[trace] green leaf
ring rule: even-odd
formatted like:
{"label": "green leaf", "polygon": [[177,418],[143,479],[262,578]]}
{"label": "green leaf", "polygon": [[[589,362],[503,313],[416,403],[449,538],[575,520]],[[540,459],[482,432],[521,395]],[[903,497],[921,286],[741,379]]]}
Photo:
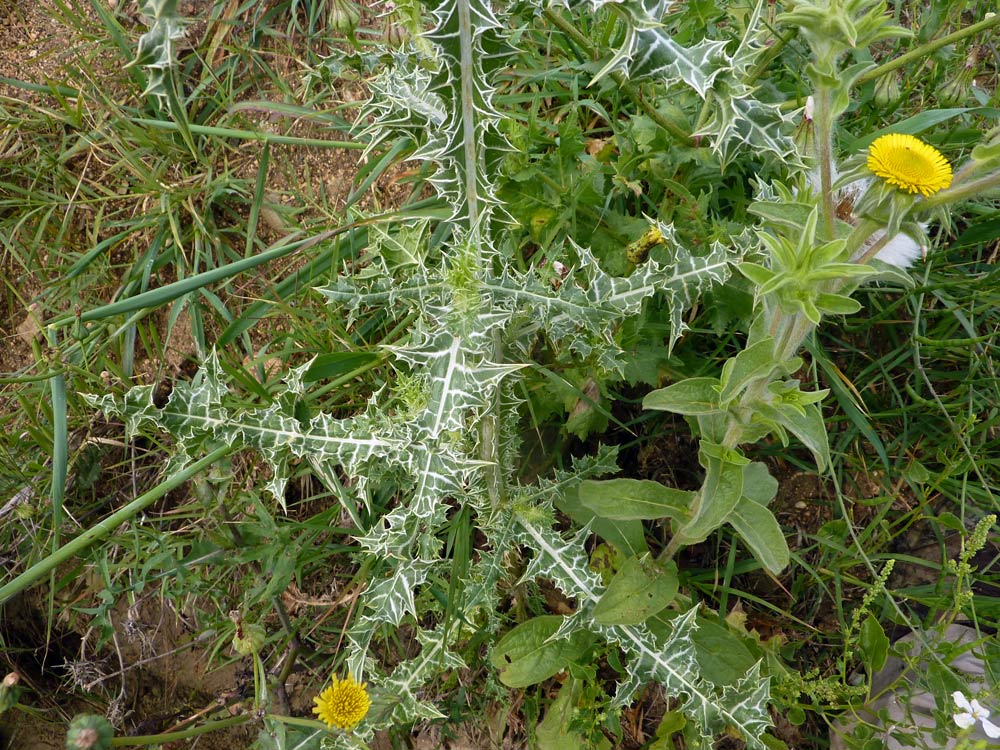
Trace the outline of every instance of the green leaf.
{"label": "green leaf", "polygon": [[875,674],[884,667],[888,656],[889,641],[880,624],[874,616],[869,614],[861,624],[859,636],[859,643],[862,653],[865,658],[865,666],[870,674]]}
{"label": "green leaf", "polygon": [[1000,115],[1000,111],[994,108],[981,107],[977,108],[953,108],[925,110],[913,116],[859,138],[846,147],[846,152],[851,153],[859,152],[865,149],[880,136],[890,133],[900,133],[912,135],[916,135],[945,121],[966,114],[982,114],[995,118]]}
{"label": "green leaf", "polygon": [[795,435],[812,453],[820,471],[824,471],[830,460],[828,436],[821,411],[815,404],[778,404],[777,406],[757,401],[753,403],[760,415],[779,424]]}
{"label": "green leaf", "polygon": [[672,560],[662,566],[647,555],[641,558],[628,558],[610,583],[593,610],[594,621],[601,625],[635,625],[643,622],[669,605],[676,595],[679,585],[676,565]]}
{"label": "green leaf", "polygon": [[571,729],[571,723],[577,712],[577,706],[583,690],[583,683],[578,679],[570,677],[560,688],[557,696],[547,708],[544,719],[536,726],[537,750],[578,750],[582,747],[592,747],[596,750],[605,750],[610,747],[609,741],[603,737],[591,746],[579,732]]}
{"label": "green leaf", "polygon": [[716,389],[720,383],[719,378],[705,377],[698,377],[684,380],[662,389],[650,392],[643,400],[643,409],[667,411],[681,414],[694,415],[709,414],[720,410],[719,395]]}
{"label": "green leaf", "polygon": [[310,364],[303,376],[303,382],[313,382],[324,379],[335,378],[372,363],[376,362],[379,358],[378,354],[370,352],[332,352],[317,356]]}
{"label": "green leaf", "polygon": [[749,346],[727,361],[723,367],[721,379],[721,389],[718,397],[721,403],[725,404],[734,398],[753,381],[768,374],[776,366],[773,339],[767,338]]}
{"label": "green leaf", "polygon": [[759,201],[751,204],[748,208],[749,212],[761,217],[773,224],[788,227],[798,232],[806,223],[816,206],[808,203],[791,202]]}
{"label": "green leaf", "polygon": [[1000,159],[1000,140],[990,144],[980,144],[974,147],[971,154],[973,160],[981,163]]}
{"label": "green leaf", "polygon": [[848,315],[856,313],[862,309],[862,305],[858,301],[844,295],[825,293],[819,293],[816,298],[816,303],[819,310],[825,314]]}
{"label": "green leaf", "polygon": [[760,738],[761,741],[768,750],[789,750],[787,743],[771,735],[763,734]]}
{"label": "green leaf", "polygon": [[682,522],[686,519],[695,493],[667,487],[655,481],[628,479],[623,478],[603,481],[588,480],[581,483],[579,490],[580,502],[602,518],[617,520],[650,520],[666,518]]}
{"label": "green leaf", "polygon": [[695,517],[677,532],[686,544],[693,544],[704,540],[710,534],[724,524],[742,496],[743,466],[708,454],[702,449],[701,459],[707,471],[702,490],[701,504],[697,509]]}
{"label": "green leaf", "polygon": [[499,680],[508,687],[519,688],[536,684],[564,670],[569,663],[579,658],[588,649],[595,639],[593,634],[585,630],[577,630],[565,639],[549,640],[559,629],[566,618],[556,615],[546,615],[533,618],[519,625],[509,632],[497,643],[490,657],[491,663],[500,671]]}
{"label": "green leaf", "polygon": [[770,282],[778,275],[775,272],[759,264],[745,261],[737,266],[738,270],[747,278],[756,285],[761,286]]}
{"label": "green leaf", "polygon": [[[610,543],[627,556],[640,555],[648,551],[643,527],[639,519],[605,516],[581,500],[583,492],[582,487],[578,488],[570,488],[556,500],[556,507],[582,527],[587,527],[601,538]],[[587,479],[584,483],[603,484],[607,483]],[[635,481],[633,480],[611,480],[615,481]]]}
{"label": "green leaf", "polygon": [[729,522],[745,542],[759,562],[771,573],[777,574],[789,564],[790,554],[785,536],[773,513],[767,508],[767,504],[776,494],[778,485],[777,481],[771,477],[763,463],[754,463],[744,468],[744,480],[743,495],[728,518]]}
{"label": "green leaf", "polygon": [[709,441],[702,439],[700,446],[700,451],[699,458],[703,466],[707,466],[704,462],[703,457],[709,457],[740,466],[748,465],[751,462],[737,449],[728,447]]}
{"label": "green leaf", "polygon": [[747,498],[766,507],[776,496],[779,486],[778,482],[769,472],[765,464],[758,462],[753,462],[743,468],[743,495]]}
{"label": "green leaf", "polygon": [[741,639],[727,627],[713,620],[705,618],[697,618],[698,627],[693,636],[695,644],[698,663],[704,677],[717,686],[732,685],[742,679],[753,666],[757,660]]}

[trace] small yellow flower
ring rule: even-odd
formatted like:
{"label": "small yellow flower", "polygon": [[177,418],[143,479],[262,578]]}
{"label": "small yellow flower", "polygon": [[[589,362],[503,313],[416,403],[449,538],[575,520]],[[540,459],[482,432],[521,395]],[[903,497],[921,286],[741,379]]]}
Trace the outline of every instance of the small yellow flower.
{"label": "small yellow flower", "polygon": [[330,686],[313,699],[316,704],[312,711],[330,728],[335,726],[345,730],[350,730],[364,718],[371,704],[366,688],[366,683],[359,684],[355,682],[352,676],[348,675],[345,679],[341,680],[334,676]]}
{"label": "small yellow flower", "polygon": [[903,190],[928,196],[950,186],[952,179],[952,169],[945,157],[934,147],[910,135],[891,133],[878,138],[870,145],[867,161],[868,170]]}

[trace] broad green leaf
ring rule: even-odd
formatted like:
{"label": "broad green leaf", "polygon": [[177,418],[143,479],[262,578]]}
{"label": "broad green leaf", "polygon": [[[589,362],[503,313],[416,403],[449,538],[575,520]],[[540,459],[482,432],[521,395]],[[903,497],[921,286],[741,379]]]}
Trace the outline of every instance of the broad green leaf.
{"label": "broad green leaf", "polygon": [[[627,556],[640,555],[648,551],[644,530],[640,520],[634,518],[610,517],[598,512],[583,501],[581,488],[569,488],[555,503],[557,508],[582,527],[586,527],[606,541],[613,545]],[[584,483],[592,483],[600,485],[607,483],[587,479]]]}
{"label": "broad green leaf", "polygon": [[744,467],[743,474],[743,495],[757,503],[766,506],[773,500],[777,493],[779,485],[777,481],[769,472],[765,464],[758,462],[754,462]]}
{"label": "broad green leaf", "polygon": [[628,479],[623,478],[603,481],[588,480],[581,483],[579,490],[580,502],[600,517],[615,520],[649,520],[667,518],[678,521],[686,520],[695,493],[667,487],[656,481]]}
{"label": "broad green leaf", "polygon": [[742,493],[743,466],[708,455],[703,452],[702,459],[707,471],[702,490],[701,503],[692,519],[676,533],[688,544],[700,542],[724,524],[739,501]]}
{"label": "broad green leaf", "polygon": [[812,452],[819,470],[823,472],[830,462],[828,436],[826,426],[821,412],[817,405],[813,404],[800,405],[805,412],[804,416],[797,408],[783,403],[778,409],[780,416],[779,422],[795,435]]}
{"label": "broad green leaf", "polygon": [[823,471],[830,462],[828,436],[820,409],[814,404],[783,404],[773,405],[757,401],[753,404],[761,416],[780,425],[796,436],[812,453],[819,470]]}
{"label": "broad green leaf", "polygon": [[736,684],[753,667],[757,660],[741,639],[727,627],[713,620],[705,618],[697,618],[698,627],[693,636],[698,662],[704,677],[717,686]]}
{"label": "broad green leaf", "polygon": [[859,644],[865,660],[865,666],[870,674],[875,674],[883,668],[888,657],[889,641],[881,625],[875,617],[869,614],[861,624],[859,636]]}
{"label": "broad green leaf", "polygon": [[648,746],[648,750],[675,750],[676,746],[672,738],[675,733],[682,731],[687,723],[686,717],[680,710],[666,711],[657,728],[654,741]]}
{"label": "broad green leaf", "polygon": [[776,365],[773,339],[766,338],[746,348],[725,363],[721,378],[721,389],[718,397],[721,403],[725,404],[734,398],[754,380],[767,375]]}
{"label": "broad green leaf", "polygon": [[571,729],[571,722],[577,714],[577,704],[581,697],[583,686],[580,680],[572,677],[562,685],[556,698],[549,706],[542,721],[536,726],[537,750],[578,750],[582,747],[592,747],[596,750],[607,750],[610,746],[610,742],[602,736],[592,745],[577,731]]}
{"label": "broad green leaf", "polygon": [[744,495],[727,519],[750,549],[758,561],[771,573],[776,574],[788,566],[790,555],[785,536],[773,513],[764,505]]}
{"label": "broad green leaf", "polygon": [[807,203],[791,202],[760,201],[751,204],[748,208],[749,212],[763,218],[771,223],[787,227],[797,231],[806,223],[815,208],[813,204]]}
{"label": "broad green leaf", "polygon": [[332,352],[320,355],[313,359],[303,376],[303,382],[314,382],[322,379],[333,378],[343,375],[366,365],[371,364],[379,360],[380,356],[374,352]]}
{"label": "broad green leaf", "polygon": [[861,303],[856,300],[844,295],[834,294],[822,293],[817,295],[816,302],[817,306],[824,314],[849,315],[856,313],[863,308]]}
{"label": "broad green leaf", "polygon": [[759,286],[770,283],[777,275],[775,272],[759,264],[746,261],[737,266],[738,270],[747,278],[755,284]]}
{"label": "broad green leaf", "polygon": [[650,392],[643,400],[643,409],[667,411],[681,414],[694,415],[709,414],[720,410],[719,394],[716,389],[720,382],[718,378],[706,377],[698,377],[684,380],[662,389]]}
{"label": "broad green leaf", "polygon": [[641,623],[667,606],[675,598],[679,585],[676,565],[673,561],[660,565],[648,555],[641,558],[630,557],[614,577],[593,610],[594,621],[601,625],[632,625]]}
{"label": "broad green leaf", "polygon": [[502,683],[513,688],[526,687],[540,682],[564,670],[569,663],[581,657],[594,641],[595,636],[587,630],[576,630],[568,638],[551,640],[566,619],[558,615],[546,615],[533,618],[517,626],[503,637],[494,648],[490,658],[491,662],[500,672],[499,677]]}
{"label": "broad green leaf", "polygon": [[1000,158],[1000,139],[995,142],[990,144],[980,144],[974,147],[971,154],[973,159],[978,162],[989,162]]}

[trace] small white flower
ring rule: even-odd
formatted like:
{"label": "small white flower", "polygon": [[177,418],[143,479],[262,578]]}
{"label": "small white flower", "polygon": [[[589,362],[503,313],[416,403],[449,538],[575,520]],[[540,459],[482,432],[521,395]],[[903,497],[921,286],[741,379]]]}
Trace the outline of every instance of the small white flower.
{"label": "small white flower", "polygon": [[983,731],[991,738],[1000,738],[1000,727],[988,720],[991,712],[982,706],[976,698],[971,701],[960,691],[955,691],[952,696],[955,703],[961,711],[952,715],[956,725],[963,729],[967,729],[973,726],[979,721],[982,725]]}

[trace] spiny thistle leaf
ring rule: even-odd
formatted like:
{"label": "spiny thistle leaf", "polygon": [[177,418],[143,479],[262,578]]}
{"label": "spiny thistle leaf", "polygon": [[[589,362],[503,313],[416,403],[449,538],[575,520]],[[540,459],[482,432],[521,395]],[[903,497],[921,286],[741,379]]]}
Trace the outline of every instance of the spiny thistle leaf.
{"label": "spiny thistle leaf", "polygon": [[626,678],[619,686],[613,703],[619,707],[627,704],[641,685],[654,681],[662,684],[670,696],[688,696],[682,709],[698,722],[704,746],[710,747],[713,736],[731,727],[741,734],[750,749],[764,750],[760,735],[770,724],[767,708],[770,684],[755,668],[738,684],[721,695],[700,676],[691,634],[696,627],[694,608],[672,622],[672,635],[660,643],[646,626],[602,626],[592,622],[590,612],[605,590],[589,567],[589,557],[583,544],[586,535],[579,534],[567,540],[553,530],[516,516],[521,542],[537,552],[528,569],[530,574],[550,579],[568,596],[576,598],[581,609],[565,623],[556,636],[565,637],[575,629],[587,628],[616,644],[629,656]]}
{"label": "spiny thistle leaf", "polygon": [[[513,268],[495,229],[502,211],[493,188],[504,143],[497,133],[492,76],[503,58],[499,21],[487,0],[456,0],[436,6],[433,28],[421,36],[421,44],[395,55],[393,67],[372,84],[373,98],[362,117],[371,148],[390,139],[405,137],[416,146],[412,156],[433,166],[431,182],[450,207],[451,219],[437,228],[434,250],[423,248],[423,226],[406,239],[420,247],[392,247],[385,232],[376,240],[390,251],[351,277],[342,278],[321,292],[352,319],[372,309],[413,317],[405,334],[389,348],[398,375],[356,416],[342,420],[323,414],[304,420],[294,412],[294,395],[301,393],[306,366],[290,372],[286,395],[260,408],[230,408],[227,382],[213,353],[191,384],[178,383],[163,409],[153,403],[153,388],[134,388],[119,402],[109,397],[92,397],[92,403],[126,421],[130,435],[147,426],[173,434],[181,451],[193,455],[211,443],[259,450],[274,472],[269,488],[281,500],[291,460],[308,460],[321,478],[334,479],[340,469],[353,478],[359,496],[382,482],[396,489],[389,510],[355,535],[373,572],[351,631],[348,663],[356,680],[371,672],[371,680],[400,696],[400,718],[441,716],[419,697],[419,686],[462,663],[448,650],[461,636],[457,626],[415,631],[424,646],[420,655],[385,677],[366,655],[373,640],[417,615],[417,601],[429,580],[448,580],[452,572],[441,552],[449,516],[456,506],[473,509],[490,547],[479,548],[466,582],[470,619],[476,609],[495,610],[496,584],[505,573],[506,555],[521,541],[543,547],[528,565],[529,575],[548,575],[584,602],[596,602],[601,586],[587,564],[583,532],[568,541],[552,531],[551,497],[584,479],[616,470],[608,450],[535,487],[514,487],[517,417],[510,379],[522,365],[507,358],[528,351],[531,339],[543,331],[563,346],[586,357],[595,351],[606,369],[621,369],[615,327],[641,310],[644,300],[661,291],[670,298],[671,346],[684,328],[683,314],[706,287],[726,280],[733,254],[716,244],[705,257],[695,257],[674,242],[671,228],[660,227],[672,256],[670,265],[647,263],[626,279],[605,275],[587,249],[579,249],[580,265],[558,290]],[[664,2],[649,11],[633,2],[644,53],[635,70],[657,69],[706,89],[719,73],[716,43],[686,51],[662,36],[659,19]],[[626,693],[648,678],[673,687],[674,673],[641,629],[601,629],[579,617],[570,626],[589,627],[622,645],[634,664]],[[693,676],[675,694],[703,689]],[[677,628],[674,649],[681,654],[685,630]]]}
{"label": "spiny thistle leaf", "polygon": [[[621,372],[624,366],[614,335],[623,320],[638,314],[644,301],[659,293],[665,297],[670,321],[669,351],[687,327],[682,317],[705,291],[728,280],[731,265],[741,260],[742,248],[730,250],[716,241],[705,256],[695,256],[678,243],[672,227],[653,222],[663,235],[665,247],[672,257],[667,265],[649,261],[626,278],[606,274],[588,249],[575,246],[580,262],[556,290],[531,271],[523,273],[505,266],[498,279],[487,275],[475,287],[484,309],[493,311],[481,323],[485,329],[475,333],[488,349],[490,331],[504,329],[517,314],[530,316],[530,323],[520,328],[521,339],[510,344],[525,353],[533,346],[533,333],[542,328],[553,340],[585,359],[596,351],[605,370]],[[394,286],[383,275],[370,275],[360,280],[345,280],[320,291],[330,299],[347,305],[352,317],[367,307],[393,307],[404,303],[410,309],[423,311],[437,322],[432,325],[441,340],[447,335],[441,331],[442,311],[430,307],[430,301],[448,287],[443,274],[418,271]],[[392,350],[413,365],[428,363],[427,356],[444,358],[451,347],[439,343],[429,356],[410,353],[414,346]],[[493,365],[498,379],[515,367]],[[479,362],[477,368],[489,367],[486,362]]]}
{"label": "spiny thistle leaf", "polygon": [[[612,70],[621,70],[630,80],[653,79],[669,86],[679,81],[691,87],[704,99],[710,90],[715,92],[707,123],[694,136],[712,136],[712,146],[726,165],[740,148],[769,152],[792,164],[800,162],[790,136],[791,124],[788,116],[780,110],[779,103],[765,102],[758,98],[753,71],[766,49],[764,37],[768,30],[762,15],[767,3],[759,2],[747,22],[747,29],[735,52],[729,56],[725,50],[728,42],[724,40],[704,40],[690,47],[684,47],[674,40],[662,22],[672,3],[668,0],[606,2],[591,0],[592,10],[607,5],[617,10],[626,20],[628,27],[625,40],[595,78],[595,82]],[[565,7],[578,7],[585,4],[563,1]]]}
{"label": "spiny thistle leaf", "polygon": [[[303,424],[286,404],[279,400],[264,408],[233,411],[223,405],[223,398],[228,394],[227,381],[214,350],[190,383],[177,383],[162,410],[154,404],[154,386],[139,386],[129,390],[121,403],[109,395],[84,397],[108,416],[124,418],[127,436],[135,436],[144,426],[160,429],[174,436],[181,451],[194,455],[199,454],[206,443],[225,444],[257,449],[267,460],[274,473],[268,488],[283,504],[288,459],[301,458],[340,466],[360,479],[381,475],[380,466],[397,463],[409,440],[405,426],[386,420],[372,404],[368,412],[349,419],[338,420],[321,413]],[[292,371],[291,384],[298,382],[307,366]]]}
{"label": "spiny thistle leaf", "polygon": [[175,64],[177,43],[184,38],[186,22],[177,15],[177,0],[143,0],[139,4],[140,12],[149,19],[149,30],[140,37],[135,58],[130,62],[129,66],[137,65],[146,69],[148,73],[148,83],[143,95],[153,95],[165,103],[172,97],[172,82],[169,78],[170,68]]}
{"label": "spiny thistle leaf", "polygon": [[731,161],[739,150],[773,153],[787,164],[800,164],[800,158],[791,136],[792,124],[790,116],[781,111],[780,103],[763,101],[756,97],[757,87],[752,78],[756,66],[767,49],[765,42],[767,26],[763,18],[764,3],[759,3],[747,21],[747,28],[739,46],[730,59],[730,69],[716,84],[720,94],[715,98],[709,121],[695,135],[712,136],[713,149],[719,154],[723,165]]}
{"label": "spiny thistle leaf", "polygon": [[[628,20],[626,37],[611,59],[594,78],[591,85],[613,70],[622,70],[629,79],[654,78],[669,84],[681,80],[705,98],[716,77],[729,68],[725,53],[726,41],[705,40],[691,47],[685,47],[675,41],[660,22],[674,3],[670,0],[652,0],[648,3],[641,0],[623,0],[613,3],[591,0],[591,6],[610,5]],[[568,8],[570,3],[563,2]]]}
{"label": "spiny thistle leaf", "polygon": [[390,137],[409,135],[418,146],[410,158],[432,162],[438,167],[429,180],[453,208],[453,220],[468,231],[477,231],[478,224],[498,205],[493,184],[498,149],[504,146],[494,127],[501,117],[493,104],[493,87],[488,78],[500,63],[499,21],[487,3],[474,0],[442,3],[434,12],[435,27],[421,36],[423,41],[430,42],[438,58],[431,60],[401,55],[392,67],[369,84],[373,95],[358,121],[372,120],[361,134],[369,137],[372,146]]}

